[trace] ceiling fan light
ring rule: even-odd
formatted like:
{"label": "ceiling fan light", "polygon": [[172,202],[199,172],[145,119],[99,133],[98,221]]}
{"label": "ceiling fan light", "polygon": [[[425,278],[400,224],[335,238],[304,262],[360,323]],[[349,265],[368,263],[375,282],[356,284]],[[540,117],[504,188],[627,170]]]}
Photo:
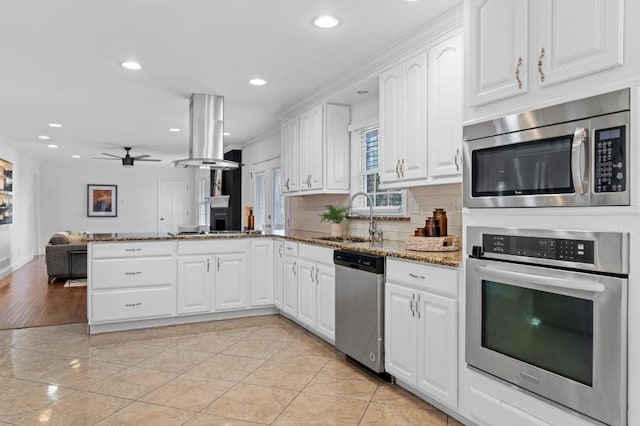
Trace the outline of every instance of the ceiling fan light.
{"label": "ceiling fan light", "polygon": [[126,157],[122,158],[122,163],[123,167],[133,167],[134,163],[134,159],[130,157]]}

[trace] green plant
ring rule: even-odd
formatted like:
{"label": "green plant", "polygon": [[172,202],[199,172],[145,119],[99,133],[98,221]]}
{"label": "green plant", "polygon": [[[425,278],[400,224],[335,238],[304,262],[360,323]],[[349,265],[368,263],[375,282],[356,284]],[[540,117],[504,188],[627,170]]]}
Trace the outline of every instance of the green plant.
{"label": "green plant", "polygon": [[335,206],[330,204],[325,206],[326,211],[320,215],[322,222],[330,222],[338,224],[342,222],[346,217],[350,208],[343,206]]}

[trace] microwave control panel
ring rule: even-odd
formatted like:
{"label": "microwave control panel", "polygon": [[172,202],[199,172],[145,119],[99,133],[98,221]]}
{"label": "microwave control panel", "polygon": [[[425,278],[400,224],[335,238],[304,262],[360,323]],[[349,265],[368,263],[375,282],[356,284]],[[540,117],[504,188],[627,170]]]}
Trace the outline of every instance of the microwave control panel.
{"label": "microwave control panel", "polygon": [[494,253],[504,255],[531,257],[573,262],[594,264],[594,241],[586,240],[561,239],[492,234],[483,234],[483,251],[486,253]]}
{"label": "microwave control panel", "polygon": [[594,148],[595,152],[594,159],[594,190],[596,193],[619,192],[626,191],[626,155],[625,126],[596,130]]}

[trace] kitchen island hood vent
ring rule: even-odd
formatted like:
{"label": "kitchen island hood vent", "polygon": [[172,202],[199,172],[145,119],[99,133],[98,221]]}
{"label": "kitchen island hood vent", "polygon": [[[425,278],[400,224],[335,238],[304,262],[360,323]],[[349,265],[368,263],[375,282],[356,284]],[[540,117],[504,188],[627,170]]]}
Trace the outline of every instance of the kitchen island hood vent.
{"label": "kitchen island hood vent", "polygon": [[237,168],[239,164],[232,161],[224,160],[223,151],[224,111],[224,96],[201,94],[192,94],[190,101],[190,135],[189,158],[173,161],[169,166],[174,167],[232,170]]}

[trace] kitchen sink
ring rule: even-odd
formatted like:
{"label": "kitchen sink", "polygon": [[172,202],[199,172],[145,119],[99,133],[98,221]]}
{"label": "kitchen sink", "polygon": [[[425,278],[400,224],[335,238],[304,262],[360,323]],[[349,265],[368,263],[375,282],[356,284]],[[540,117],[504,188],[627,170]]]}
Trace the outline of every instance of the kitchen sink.
{"label": "kitchen sink", "polygon": [[368,238],[363,237],[345,236],[331,236],[327,237],[323,237],[319,238],[318,239],[326,241],[338,242],[343,243],[356,243],[369,242]]}

